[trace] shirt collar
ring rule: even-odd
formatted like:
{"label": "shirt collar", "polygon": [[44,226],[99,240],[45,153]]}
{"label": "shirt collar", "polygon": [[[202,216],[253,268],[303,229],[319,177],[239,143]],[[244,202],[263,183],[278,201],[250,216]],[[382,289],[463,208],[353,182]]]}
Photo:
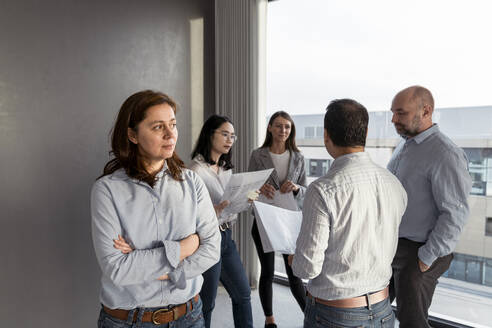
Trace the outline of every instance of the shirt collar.
{"label": "shirt collar", "polygon": [[439,129],[437,124],[433,124],[431,127],[415,136],[411,138],[404,138],[408,141],[411,140],[413,140],[418,144],[422,143],[423,141],[433,134],[438,132],[440,130]]}
{"label": "shirt collar", "polygon": [[162,168],[156,175],[157,178],[159,179],[163,177],[165,173],[166,174],[170,174],[169,173],[167,162],[167,159],[166,161],[165,159],[164,164]]}
{"label": "shirt collar", "polygon": [[364,151],[365,152],[357,152],[343,155],[336,158],[331,166],[331,168],[335,168],[341,166],[343,166],[354,160],[358,161],[362,160],[363,161],[370,160],[369,154]]}
{"label": "shirt collar", "polygon": [[211,166],[210,165],[210,164],[205,162],[205,160],[203,156],[204,155],[198,154],[192,159],[201,165]]}
{"label": "shirt collar", "polygon": [[124,168],[121,168],[117,170],[110,175],[109,178],[113,180],[127,180],[131,178],[126,174],[126,173]]}
{"label": "shirt collar", "polygon": [[219,166],[218,172],[216,172],[210,167],[212,166],[211,164],[206,162],[204,158],[201,154],[198,154],[192,159],[200,165],[205,167],[215,174],[220,174],[224,169],[223,167]]}
{"label": "shirt collar", "polygon": [[[129,177],[126,173],[125,169],[121,168],[111,174],[110,178],[113,180],[122,180],[126,181],[127,180],[131,180],[135,182],[140,182],[137,179]],[[168,165],[167,166],[167,161],[164,161],[164,164],[161,170],[156,174],[156,178],[161,179],[164,175],[165,174],[169,174]]]}

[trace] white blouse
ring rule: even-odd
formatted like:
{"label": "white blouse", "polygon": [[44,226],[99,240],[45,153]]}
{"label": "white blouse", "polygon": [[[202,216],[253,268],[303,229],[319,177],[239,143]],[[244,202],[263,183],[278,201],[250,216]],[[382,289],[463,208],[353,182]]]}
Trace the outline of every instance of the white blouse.
{"label": "white blouse", "polygon": [[[208,190],[213,204],[216,205],[220,204],[223,195],[226,187],[232,175],[232,169],[225,170],[220,166],[217,174],[212,168],[210,164],[206,163],[201,155],[197,155],[193,160],[190,166],[190,169],[197,173],[202,179],[206,186]],[[218,218],[218,225],[228,222],[235,221],[237,218],[237,214],[232,215],[228,216],[223,216],[221,213]]]}
{"label": "white blouse", "polygon": [[290,156],[290,154],[289,150],[286,150],[285,152],[281,154],[277,154],[270,152],[269,152],[280,182],[282,184],[285,180],[287,176]]}

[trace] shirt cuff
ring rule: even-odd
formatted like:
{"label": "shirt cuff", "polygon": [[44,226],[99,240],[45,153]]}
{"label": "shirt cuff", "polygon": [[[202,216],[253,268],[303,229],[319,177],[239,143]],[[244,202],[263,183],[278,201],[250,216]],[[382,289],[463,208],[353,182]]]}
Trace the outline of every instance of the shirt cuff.
{"label": "shirt cuff", "polygon": [[169,263],[173,268],[177,267],[180,261],[180,243],[177,241],[170,241],[166,240],[163,242],[164,246],[165,254]]}
{"label": "shirt cuff", "polygon": [[434,255],[429,252],[425,247],[425,245],[423,246],[421,246],[418,251],[418,258],[426,265],[430,267],[437,258],[438,257]]}
{"label": "shirt cuff", "polygon": [[174,270],[175,271],[169,273],[168,276],[170,281],[174,283],[177,289],[185,289],[186,287],[186,279],[185,274],[183,269],[183,265],[179,265],[179,267]]}

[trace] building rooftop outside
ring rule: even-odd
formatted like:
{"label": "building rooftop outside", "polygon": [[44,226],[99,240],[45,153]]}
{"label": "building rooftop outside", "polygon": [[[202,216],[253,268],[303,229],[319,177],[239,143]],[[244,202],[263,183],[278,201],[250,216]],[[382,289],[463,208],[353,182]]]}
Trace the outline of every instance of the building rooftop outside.
{"label": "building rooftop outside", "polygon": [[[490,106],[460,107],[446,108],[436,108],[433,117],[433,121],[438,124],[442,132],[449,136],[452,139],[476,139],[487,138],[492,139],[492,105]],[[398,139],[399,137],[396,133],[391,120],[392,113],[389,111],[379,111],[369,112],[369,122],[368,139]],[[291,115],[296,123],[297,139],[305,139],[321,137],[316,131],[311,135],[306,135],[306,128],[319,127],[323,127],[324,112],[320,111],[320,114],[307,114]]]}

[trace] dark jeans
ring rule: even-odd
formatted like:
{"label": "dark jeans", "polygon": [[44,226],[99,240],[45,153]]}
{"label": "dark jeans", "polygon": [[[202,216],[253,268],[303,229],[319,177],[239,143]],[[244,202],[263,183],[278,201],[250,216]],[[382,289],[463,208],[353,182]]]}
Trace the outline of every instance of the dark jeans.
{"label": "dark jeans", "polygon": [[253,322],[251,304],[251,292],[248,280],[235,244],[231,237],[231,230],[227,229],[221,232],[221,258],[219,262],[203,273],[204,281],[200,294],[203,301],[203,313],[205,320],[205,327],[210,328],[211,322],[212,312],[214,308],[219,279],[231,298],[234,323],[234,327],[253,327]]}
{"label": "dark jeans", "polygon": [[[265,317],[273,315],[272,305],[273,289],[272,285],[273,281],[275,264],[275,252],[270,252],[266,253],[264,252],[256,222],[256,219],[253,224],[251,233],[257,250],[261,266],[261,271],[259,285],[259,294]],[[283,257],[286,271],[288,278],[291,291],[302,311],[304,311],[306,304],[306,292],[302,280],[294,275],[290,266],[288,263],[288,255],[283,254]]]}
{"label": "dark jeans", "polygon": [[[151,322],[141,322],[144,311],[153,311],[159,308],[147,308],[137,309],[130,311],[127,321],[117,319],[105,313],[103,309],[101,309],[98,323],[98,328],[128,328],[132,327],[147,328],[201,328],[205,327],[202,312],[202,302],[199,298],[197,302],[193,301],[193,309],[189,312],[189,306],[186,314],[177,320],[166,324],[156,325]],[[132,323],[133,316],[135,311],[139,311],[136,323]]]}
{"label": "dark jeans", "polygon": [[399,238],[397,251],[392,263],[393,273],[390,283],[390,298],[392,302],[396,296],[397,308],[396,315],[400,323],[400,328],[411,328],[409,327],[422,328],[431,327],[428,322],[428,312],[439,277],[448,269],[453,258],[452,254],[436,259],[431,266],[426,272],[421,272],[418,263],[418,250],[423,244],[403,238]]}
{"label": "dark jeans", "polygon": [[394,328],[394,316],[388,297],[386,300],[373,304],[369,307],[347,308],[338,308],[316,303],[313,298],[308,298],[305,314],[304,325],[305,328],[322,328],[320,327],[335,328],[353,327],[364,328]]}

